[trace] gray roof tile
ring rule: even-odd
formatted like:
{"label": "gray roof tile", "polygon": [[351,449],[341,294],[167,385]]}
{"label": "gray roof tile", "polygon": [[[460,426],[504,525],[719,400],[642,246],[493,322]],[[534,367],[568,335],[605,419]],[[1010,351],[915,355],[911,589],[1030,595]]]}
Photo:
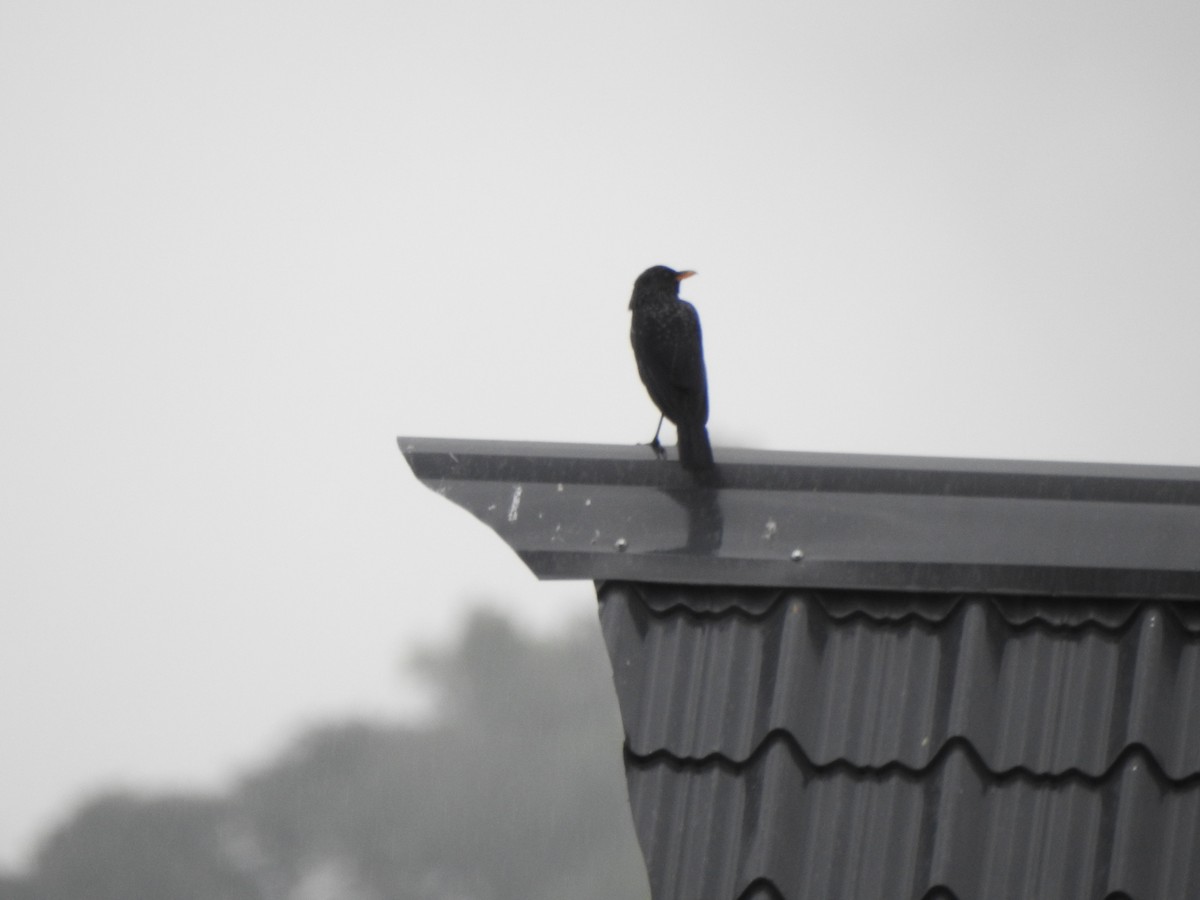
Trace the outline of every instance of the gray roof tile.
{"label": "gray roof tile", "polygon": [[1200,770],[1200,634],[1188,628],[1169,604],[1152,604],[1105,619],[1064,624],[1050,603],[1045,616],[1031,614],[1030,605],[975,597],[948,604],[934,598],[923,611],[919,598],[821,597],[809,593],[725,589],[726,612],[702,615],[672,600],[671,589],[609,582],[602,593],[604,626],[614,662],[614,677],[633,753],[643,755],[664,751],[679,759],[722,758],[740,763],[754,753],[773,731],[787,732],[818,765],[843,760],[859,766],[882,766],[892,762],[923,769],[951,739],[965,738],[992,772],[1022,771],[1051,776],[1074,770],[1101,777],[1128,746],[1141,745],[1170,778],[1185,778]]}
{"label": "gray roof tile", "polygon": [[627,771],[633,812],[657,899],[777,896],[788,898],[926,898],[939,888],[955,898],[1200,897],[1200,765],[1200,631],[1191,605],[969,596],[959,597],[737,588],[698,589],[606,581],[598,586],[602,620],[627,736]]}
{"label": "gray roof tile", "polygon": [[915,772],[898,765],[863,770],[845,763],[816,768],[785,735],[776,735],[744,767],[711,762],[683,766],[666,756],[629,760],[627,770],[635,824],[648,862],[654,900],[699,900],[743,897],[753,881],[767,881],[785,898],[888,900],[921,897],[940,886],[962,900],[1012,900],[1016,898],[1103,898],[1116,891],[1147,900],[1173,900],[1200,895],[1200,785],[1168,786],[1138,750],[1128,753],[1101,782],[1075,774],[1045,779],[1020,773],[997,779],[962,741],[949,745],[927,769]]}

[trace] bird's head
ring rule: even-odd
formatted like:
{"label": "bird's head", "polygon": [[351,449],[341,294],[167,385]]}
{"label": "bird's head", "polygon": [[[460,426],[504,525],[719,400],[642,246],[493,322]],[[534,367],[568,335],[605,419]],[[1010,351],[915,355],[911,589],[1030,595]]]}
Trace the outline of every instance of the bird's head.
{"label": "bird's head", "polygon": [[695,274],[692,270],[677,271],[665,266],[660,265],[649,268],[639,275],[635,282],[630,304],[631,310],[640,299],[648,299],[658,297],[677,298],[679,289],[679,282]]}

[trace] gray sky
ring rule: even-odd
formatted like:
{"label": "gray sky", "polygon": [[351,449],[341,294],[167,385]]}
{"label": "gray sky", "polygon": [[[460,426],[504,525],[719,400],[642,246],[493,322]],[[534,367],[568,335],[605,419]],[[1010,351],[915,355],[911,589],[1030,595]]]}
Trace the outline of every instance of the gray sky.
{"label": "gray sky", "polygon": [[628,345],[628,294],[635,275],[656,262],[700,272],[684,286],[704,319],[714,443],[787,449],[1200,464],[1196,345],[1200,322],[1200,8],[1196,4],[879,2],[821,8],[790,2],[569,4],[560,0],[185,4],[0,0],[0,772],[0,866],[13,865],[80,794],[104,785],[213,786],[265,758],[302,725],[333,714],[392,714],[415,705],[396,668],[414,642],[450,639],[466,605],[488,597],[539,628],[592,609],[590,584],[540,585],[489,531],[415,482],[394,445],[395,434],[620,443],[647,441],[658,418],[638,381]]}

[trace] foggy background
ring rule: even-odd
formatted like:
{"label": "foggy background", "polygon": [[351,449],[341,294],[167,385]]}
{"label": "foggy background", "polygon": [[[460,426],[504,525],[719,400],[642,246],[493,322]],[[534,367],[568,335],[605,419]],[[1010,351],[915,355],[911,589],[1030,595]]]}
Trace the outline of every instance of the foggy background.
{"label": "foggy background", "polygon": [[[1064,6],[875,2],[827,8],[794,3],[328,2],[0,2],[0,772],[0,870],[23,870],[37,841],[97,790],[227,791],[320,722],[430,722],[440,705],[403,664],[421,647],[454,647],[468,610],[483,602],[545,636],[586,618],[599,647],[590,584],[539,584],[491,532],[414,480],[394,444],[396,434],[631,444],[648,440],[658,419],[632,364],[626,305],[634,276],[653,263],[699,271],[683,288],[703,318],[715,444],[803,450],[1200,464],[1196,340],[1200,317],[1200,7],[1109,2]],[[619,770],[619,728],[609,749]]]}

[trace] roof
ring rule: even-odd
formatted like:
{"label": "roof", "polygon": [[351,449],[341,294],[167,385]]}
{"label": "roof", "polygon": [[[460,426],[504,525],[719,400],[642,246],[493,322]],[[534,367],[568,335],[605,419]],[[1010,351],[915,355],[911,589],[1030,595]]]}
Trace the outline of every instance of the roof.
{"label": "roof", "polygon": [[540,578],[620,579],[644,582],[854,589],[1200,599],[1200,468],[904,457],[717,449],[718,480],[701,486],[676,464],[655,458],[648,447],[399,438],[400,448],[418,478],[492,527]]}
{"label": "roof", "polygon": [[1007,900],[1018,896],[1157,900],[1200,895],[1200,603],[1200,530],[1200,469],[719,450],[717,476],[704,484],[643,448],[400,439],[401,448],[418,477],[495,529],[540,578],[594,578],[624,729],[630,805],[656,900],[934,900]]}
{"label": "roof", "polygon": [[758,898],[877,900],[1056,898],[1175,898],[1200,896],[1200,608],[1190,604],[1083,602],[1034,597],[932,596],[717,587],[693,603],[694,588],[609,581],[600,585],[601,616],[626,734],[626,765],[630,801],[655,900]]}

